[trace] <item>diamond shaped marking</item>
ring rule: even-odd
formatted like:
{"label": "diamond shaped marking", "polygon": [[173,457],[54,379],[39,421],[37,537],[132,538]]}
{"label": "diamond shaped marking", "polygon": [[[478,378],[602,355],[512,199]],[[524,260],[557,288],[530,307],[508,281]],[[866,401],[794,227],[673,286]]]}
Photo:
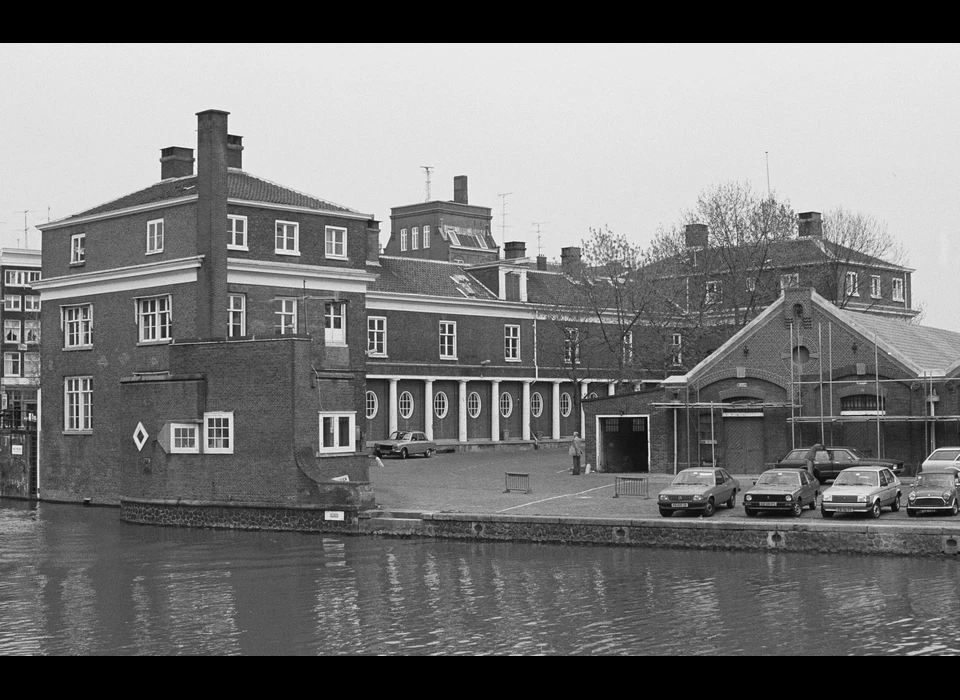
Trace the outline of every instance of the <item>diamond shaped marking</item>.
{"label": "diamond shaped marking", "polygon": [[133,435],[134,441],[139,451],[142,451],[143,447],[148,439],[149,436],[141,421],[137,427]]}

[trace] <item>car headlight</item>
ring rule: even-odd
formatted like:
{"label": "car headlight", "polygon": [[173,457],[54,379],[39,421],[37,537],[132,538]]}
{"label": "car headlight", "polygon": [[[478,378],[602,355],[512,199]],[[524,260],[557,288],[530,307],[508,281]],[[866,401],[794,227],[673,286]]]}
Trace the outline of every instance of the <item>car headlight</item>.
{"label": "car headlight", "polygon": [[787,502],[791,502],[792,500],[792,496],[790,495],[786,495],[785,497],[785,501]]}
{"label": "car headlight", "polygon": [[867,495],[858,495],[857,498],[857,502],[865,503],[868,499]]}
{"label": "car headlight", "polygon": [[744,498],[745,501],[752,501],[753,499],[752,495],[747,494]]}
{"label": "car headlight", "polygon": [[697,501],[703,500],[703,496],[698,494],[699,495],[694,495],[692,500]]}
{"label": "car headlight", "polygon": [[825,493],[822,498],[823,501],[828,502],[832,501],[832,494],[828,493]]}
{"label": "car headlight", "polygon": [[908,500],[912,502],[916,500],[917,497],[915,492],[911,492],[908,496]]}
{"label": "car headlight", "polygon": [[664,494],[660,494],[658,497],[658,500],[663,501],[668,501],[669,499],[669,497],[668,496]]}
{"label": "car headlight", "polygon": [[950,499],[951,493],[948,491],[943,491],[942,496],[943,500],[946,501]]}

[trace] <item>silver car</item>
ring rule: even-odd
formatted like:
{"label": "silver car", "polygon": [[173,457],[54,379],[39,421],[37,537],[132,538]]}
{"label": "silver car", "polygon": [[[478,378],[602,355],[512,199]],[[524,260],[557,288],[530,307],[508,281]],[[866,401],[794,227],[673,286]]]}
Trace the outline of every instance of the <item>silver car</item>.
{"label": "silver car", "polygon": [[821,513],[824,518],[833,517],[835,513],[855,513],[866,514],[873,518],[878,518],[883,507],[889,506],[894,513],[900,510],[902,490],[900,481],[887,466],[861,466],[845,469],[839,473],[832,486],[823,493],[821,504]]}

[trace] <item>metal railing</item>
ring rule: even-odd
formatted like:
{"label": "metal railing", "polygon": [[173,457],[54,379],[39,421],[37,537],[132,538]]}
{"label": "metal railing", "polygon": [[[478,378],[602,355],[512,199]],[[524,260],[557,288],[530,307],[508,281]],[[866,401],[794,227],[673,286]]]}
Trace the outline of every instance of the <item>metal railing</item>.
{"label": "metal railing", "polygon": [[523,491],[526,493],[531,493],[528,473],[521,473],[505,472],[505,493],[512,491]]}
{"label": "metal railing", "polygon": [[648,478],[645,476],[615,476],[615,492],[613,497],[616,498],[622,495],[627,496],[637,496],[649,498],[649,489]]}

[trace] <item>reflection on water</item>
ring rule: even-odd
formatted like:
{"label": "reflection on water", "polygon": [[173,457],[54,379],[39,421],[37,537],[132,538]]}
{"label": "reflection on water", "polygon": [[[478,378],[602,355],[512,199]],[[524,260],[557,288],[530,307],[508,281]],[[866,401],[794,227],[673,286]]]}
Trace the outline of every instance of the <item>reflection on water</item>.
{"label": "reflection on water", "polygon": [[474,543],[145,527],[119,522],[117,510],[0,501],[0,654],[706,654],[831,655],[864,654],[955,654],[960,652],[960,586],[956,559],[712,552],[500,543]]}

